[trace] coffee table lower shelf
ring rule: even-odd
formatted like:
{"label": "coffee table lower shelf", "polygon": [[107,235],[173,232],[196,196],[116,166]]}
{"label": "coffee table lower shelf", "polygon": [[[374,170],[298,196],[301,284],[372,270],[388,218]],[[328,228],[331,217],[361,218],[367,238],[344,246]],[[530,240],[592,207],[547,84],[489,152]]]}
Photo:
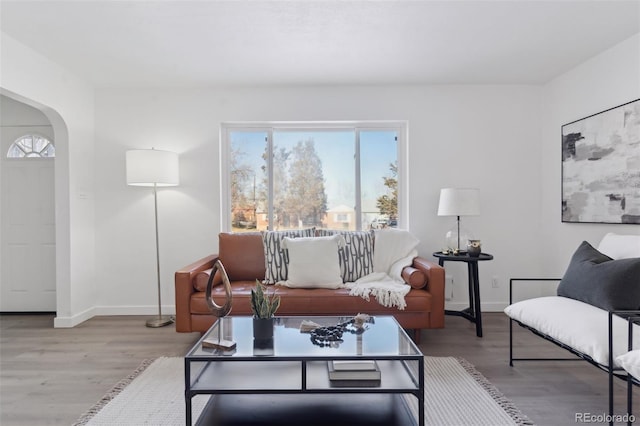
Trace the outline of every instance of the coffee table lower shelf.
{"label": "coffee table lower shelf", "polygon": [[211,396],[196,424],[200,426],[274,426],[302,426],[415,426],[417,423],[405,398],[415,398],[411,395],[395,394],[365,394],[326,393],[324,394],[220,394]]}

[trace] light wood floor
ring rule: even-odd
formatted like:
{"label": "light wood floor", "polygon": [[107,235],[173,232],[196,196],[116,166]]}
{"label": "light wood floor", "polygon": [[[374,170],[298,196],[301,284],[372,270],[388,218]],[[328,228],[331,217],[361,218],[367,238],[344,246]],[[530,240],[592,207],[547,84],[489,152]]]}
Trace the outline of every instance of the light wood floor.
{"label": "light wood floor", "polygon": [[[116,383],[131,373],[143,360],[160,356],[182,356],[199,337],[197,333],[176,333],[173,325],[151,330],[144,325],[145,317],[97,317],[70,329],[53,329],[53,315],[2,315],[0,319],[0,424],[4,426],[19,425],[70,425],[106,393]],[[603,414],[607,412],[607,374],[582,361],[568,362],[521,362],[512,367],[508,366],[508,321],[502,312],[483,315],[485,338],[476,338],[473,324],[459,317],[447,317],[445,330],[423,330],[420,345],[425,355],[463,357],[469,361],[538,425],[576,425],[575,413]],[[566,356],[570,354],[516,326],[516,340],[521,356]],[[625,412],[625,385],[616,380],[617,412]]]}

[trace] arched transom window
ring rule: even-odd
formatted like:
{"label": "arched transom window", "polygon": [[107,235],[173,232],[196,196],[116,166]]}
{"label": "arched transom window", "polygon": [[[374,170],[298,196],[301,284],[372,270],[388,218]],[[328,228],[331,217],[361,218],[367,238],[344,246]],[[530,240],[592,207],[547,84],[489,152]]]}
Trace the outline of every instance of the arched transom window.
{"label": "arched transom window", "polygon": [[25,135],[16,140],[9,148],[7,154],[7,158],[51,158],[55,157],[55,148],[51,141],[42,136],[36,135]]}

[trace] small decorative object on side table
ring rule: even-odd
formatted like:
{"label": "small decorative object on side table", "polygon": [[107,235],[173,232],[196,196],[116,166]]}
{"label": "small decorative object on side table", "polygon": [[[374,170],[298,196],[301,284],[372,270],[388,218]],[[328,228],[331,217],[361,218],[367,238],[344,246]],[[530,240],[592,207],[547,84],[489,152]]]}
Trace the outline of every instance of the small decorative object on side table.
{"label": "small decorative object on side table", "polygon": [[469,306],[470,307],[460,311],[445,310],[445,314],[450,315],[461,316],[476,324],[476,333],[478,337],[482,337],[482,326],[480,297],[478,271],[478,262],[492,260],[494,255],[479,252],[477,256],[473,256],[468,253],[456,254],[452,254],[441,252],[436,252],[432,255],[437,258],[440,266],[444,266],[444,261],[449,261],[466,262],[468,266]]}
{"label": "small decorative object on side table", "polygon": [[476,240],[470,239],[467,244],[467,253],[472,257],[478,257],[481,253],[481,242],[480,240]]}

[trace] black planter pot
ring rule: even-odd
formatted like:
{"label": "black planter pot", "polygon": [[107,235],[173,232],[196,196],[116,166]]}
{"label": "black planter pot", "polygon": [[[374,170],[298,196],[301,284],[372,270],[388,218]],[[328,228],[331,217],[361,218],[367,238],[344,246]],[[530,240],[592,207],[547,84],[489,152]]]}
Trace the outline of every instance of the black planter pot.
{"label": "black planter pot", "polygon": [[263,319],[259,318],[253,318],[253,336],[256,341],[261,341],[273,340],[274,322],[274,318]]}
{"label": "black planter pot", "polygon": [[253,354],[256,356],[273,356],[275,352],[274,349],[274,339],[267,339],[263,340],[259,339],[254,339],[253,344]]}

